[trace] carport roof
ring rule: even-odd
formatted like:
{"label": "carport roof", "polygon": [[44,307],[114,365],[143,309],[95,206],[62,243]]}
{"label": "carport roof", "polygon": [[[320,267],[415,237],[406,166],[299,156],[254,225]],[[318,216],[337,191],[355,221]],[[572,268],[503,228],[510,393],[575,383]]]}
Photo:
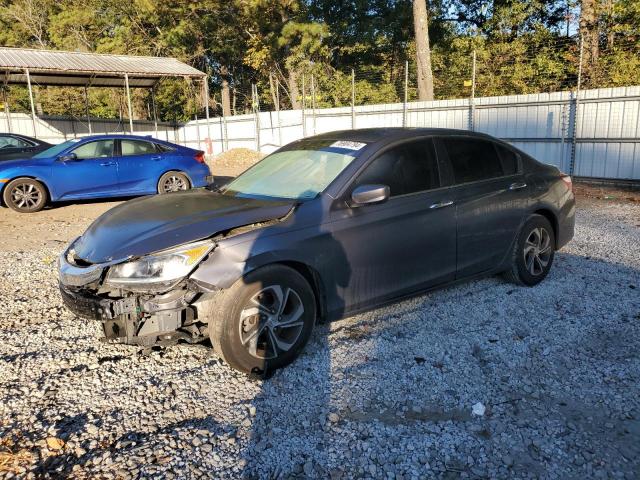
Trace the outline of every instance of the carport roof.
{"label": "carport roof", "polygon": [[0,47],[0,82],[12,84],[27,84],[25,72],[28,68],[32,83],[42,85],[77,86],[100,86],[115,87],[124,85],[124,74],[128,74],[130,87],[151,87],[163,77],[175,77],[204,79],[206,74],[174,58],[163,57],[135,56],[29,49]]}

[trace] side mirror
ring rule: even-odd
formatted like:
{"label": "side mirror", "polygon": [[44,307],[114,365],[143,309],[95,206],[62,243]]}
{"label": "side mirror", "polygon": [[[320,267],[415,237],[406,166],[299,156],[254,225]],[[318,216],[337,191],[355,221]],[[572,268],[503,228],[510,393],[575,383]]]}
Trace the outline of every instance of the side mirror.
{"label": "side mirror", "polygon": [[350,206],[354,207],[385,202],[390,197],[390,190],[388,186],[376,184],[370,185],[362,185],[354,189],[351,195],[351,202]]}
{"label": "side mirror", "polygon": [[58,157],[58,159],[59,161],[64,162],[68,162],[77,161],[78,159],[76,154],[74,153],[69,153]]}

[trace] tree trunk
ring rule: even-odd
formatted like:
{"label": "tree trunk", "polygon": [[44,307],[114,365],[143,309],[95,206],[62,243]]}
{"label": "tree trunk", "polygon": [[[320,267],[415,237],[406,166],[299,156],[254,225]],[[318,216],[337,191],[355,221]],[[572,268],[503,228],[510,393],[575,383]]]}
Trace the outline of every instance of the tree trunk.
{"label": "tree trunk", "polygon": [[221,93],[222,100],[222,104],[223,116],[231,116],[230,86],[229,83],[229,72],[228,67],[222,65],[221,69],[222,85],[222,95]]}
{"label": "tree trunk", "polygon": [[278,101],[275,89],[275,81],[277,81],[278,80],[274,78],[273,72],[269,71],[269,81],[270,93],[272,98],[272,102],[275,109],[277,110],[279,107],[279,105],[277,105]]}
{"label": "tree trunk", "polygon": [[289,95],[292,107],[292,109],[296,110],[301,108],[299,99],[298,78],[298,74],[293,69],[288,71],[289,75],[288,83],[289,91]]}
{"label": "tree trunk", "polygon": [[599,54],[599,38],[597,6],[596,0],[581,0],[580,32],[583,39],[584,65],[591,67],[597,61]]}
{"label": "tree trunk", "polygon": [[431,65],[431,59],[428,30],[428,15],[425,0],[413,0],[413,15],[416,49],[418,92],[418,99],[422,101],[427,100],[433,100],[434,96],[433,89],[433,77]]}

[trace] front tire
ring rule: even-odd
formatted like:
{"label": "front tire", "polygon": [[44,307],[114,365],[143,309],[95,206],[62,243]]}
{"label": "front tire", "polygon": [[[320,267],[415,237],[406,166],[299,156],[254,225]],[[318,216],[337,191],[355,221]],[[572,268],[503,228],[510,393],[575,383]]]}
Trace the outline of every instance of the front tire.
{"label": "front tire", "polygon": [[215,352],[233,368],[248,373],[264,376],[279,368],[286,366],[296,359],[310,338],[316,320],[316,306],[314,292],[303,276],[291,268],[281,265],[270,265],[251,272],[234,284],[230,289],[226,290],[210,314],[209,333]]}
{"label": "front tire", "polygon": [[174,171],[170,171],[162,175],[158,182],[158,186],[157,189],[159,194],[164,194],[187,190],[191,188],[190,182],[187,176],[182,173]]}
{"label": "front tire", "polygon": [[553,262],[555,250],[555,236],[553,228],[548,219],[541,215],[535,214],[530,216],[521,229],[512,253],[512,266],[505,274],[506,279],[517,284],[527,286],[534,286],[541,282],[548,274]]}
{"label": "front tire", "polygon": [[47,202],[48,197],[47,192],[43,184],[32,178],[18,178],[8,183],[3,192],[3,200],[4,204],[16,212],[25,213],[30,213],[37,212],[43,209]]}

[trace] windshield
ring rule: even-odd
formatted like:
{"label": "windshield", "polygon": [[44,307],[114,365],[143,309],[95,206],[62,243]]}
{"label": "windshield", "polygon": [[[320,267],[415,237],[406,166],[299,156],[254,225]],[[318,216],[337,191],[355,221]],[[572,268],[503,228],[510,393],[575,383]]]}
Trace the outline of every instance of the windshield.
{"label": "windshield", "polygon": [[33,158],[48,158],[56,156],[63,151],[72,145],[80,141],[80,139],[72,139],[51,147],[33,156]]}
{"label": "windshield", "polygon": [[329,185],[356,157],[359,152],[366,144],[362,143],[330,140],[323,139],[320,143],[311,141],[297,142],[290,147],[276,152],[266,157],[227,185],[223,190],[223,194],[245,197],[268,197],[292,199],[310,199],[315,197]]}

